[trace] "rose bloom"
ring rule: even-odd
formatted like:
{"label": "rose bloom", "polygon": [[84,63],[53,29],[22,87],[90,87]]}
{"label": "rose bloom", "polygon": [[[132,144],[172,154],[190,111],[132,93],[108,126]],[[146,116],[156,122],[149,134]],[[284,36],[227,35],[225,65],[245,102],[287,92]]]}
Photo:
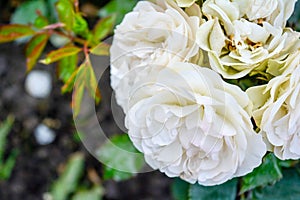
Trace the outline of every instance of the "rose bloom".
{"label": "rose bloom", "polygon": [[[238,79],[252,72],[261,71],[265,70],[266,61],[269,59],[279,57],[284,57],[298,49],[300,45],[299,34],[291,29],[273,25],[276,20],[271,20],[276,9],[271,9],[270,16],[270,20],[260,20],[261,18],[256,19],[255,17],[250,18],[255,21],[249,21],[248,17],[243,18],[243,10],[236,1],[232,2],[221,0],[207,0],[203,6],[203,14],[209,19],[201,25],[197,33],[197,43],[199,44],[200,48],[208,52],[211,68],[221,74],[224,78],[233,79]],[[285,10],[290,10],[291,5],[287,2]],[[250,4],[254,10],[258,6]],[[265,4],[260,4],[258,5],[262,6]]]}
{"label": "rose bloom", "polygon": [[234,2],[238,3],[241,11],[242,16],[243,15],[247,15],[244,17],[249,19],[249,21],[253,21],[259,23],[263,21],[265,21],[276,27],[280,27],[284,28],[286,25],[287,20],[289,19],[293,12],[297,0],[235,0]]}
{"label": "rose bloom", "polygon": [[247,95],[238,87],[224,82],[218,74],[210,69],[201,67],[190,63],[179,62],[171,64],[158,72],[148,74],[147,78],[135,84],[130,93],[129,108],[125,121],[129,136],[138,150],[144,153],[146,162],[153,168],[165,173],[170,177],[179,177],[191,183],[197,182],[202,185],[209,186],[221,184],[234,177],[245,175],[261,164],[262,157],[266,154],[266,146],[261,136],[254,131],[251,122],[251,109],[252,105]]}
{"label": "rose bloom", "polygon": [[[127,14],[120,25],[116,27],[114,38],[110,52],[111,54],[111,84],[116,94],[117,103],[122,106],[125,112],[128,98],[127,92],[132,85],[137,81],[147,75],[148,72],[143,71],[148,64],[154,64],[162,68],[170,63],[180,61],[189,61],[198,53],[199,49],[195,42],[196,31],[199,25],[200,21],[199,17],[195,16],[189,16],[172,0],[158,0],[154,3],[146,1],[139,1],[133,11]],[[122,79],[122,85],[120,82]]]}
{"label": "rose bloom", "polygon": [[251,22],[259,23],[266,22],[270,23],[272,26],[284,28],[288,19],[289,19],[293,12],[297,0],[205,0],[203,7],[203,12],[207,15],[217,17],[223,21],[227,22],[241,19],[242,18],[246,19]]}
{"label": "rose bloom", "polygon": [[269,144],[269,150],[273,151],[276,156],[281,159],[300,159],[300,111],[300,66],[300,54],[299,50],[295,53],[290,55],[287,59],[286,63],[282,68],[283,73],[275,78],[271,79],[267,85],[253,87],[248,89],[247,93],[254,104],[254,108],[253,115],[258,127],[260,127],[262,134],[264,134]]}

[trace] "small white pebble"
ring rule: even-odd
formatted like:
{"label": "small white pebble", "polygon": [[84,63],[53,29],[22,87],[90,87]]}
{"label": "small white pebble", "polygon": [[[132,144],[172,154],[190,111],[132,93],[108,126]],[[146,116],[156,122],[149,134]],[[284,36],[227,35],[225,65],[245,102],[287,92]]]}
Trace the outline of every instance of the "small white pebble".
{"label": "small white pebble", "polygon": [[51,194],[49,193],[44,193],[43,196],[43,200],[53,200],[53,198]]}
{"label": "small white pebble", "polygon": [[33,97],[38,98],[45,98],[49,96],[52,89],[52,79],[49,73],[50,72],[39,70],[33,70],[35,71],[31,71],[27,76],[25,83],[25,88],[28,93],[29,94]]}
{"label": "small white pebble", "polygon": [[70,40],[70,39],[66,37],[55,34],[53,34],[52,36],[51,34],[50,41],[51,43],[54,47],[59,48],[64,46],[71,41]]}
{"label": "small white pebble", "polygon": [[47,145],[53,142],[54,141],[56,136],[54,131],[50,129],[50,128],[43,124],[39,124],[41,125],[38,125],[34,132],[34,135],[38,144],[43,145]]}

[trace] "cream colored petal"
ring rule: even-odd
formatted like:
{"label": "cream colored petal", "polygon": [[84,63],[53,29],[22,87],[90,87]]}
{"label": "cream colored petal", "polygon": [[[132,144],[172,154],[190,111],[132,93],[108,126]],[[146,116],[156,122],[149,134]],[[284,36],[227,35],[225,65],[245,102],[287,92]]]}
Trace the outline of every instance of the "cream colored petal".
{"label": "cream colored petal", "polygon": [[196,0],[176,0],[177,4],[181,7],[189,7],[193,5]]}

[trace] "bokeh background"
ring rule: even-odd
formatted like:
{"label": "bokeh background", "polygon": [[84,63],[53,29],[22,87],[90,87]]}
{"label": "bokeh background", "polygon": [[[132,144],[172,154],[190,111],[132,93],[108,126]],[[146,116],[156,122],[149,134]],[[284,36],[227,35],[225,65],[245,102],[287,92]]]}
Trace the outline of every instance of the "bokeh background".
{"label": "bokeh background", "polygon": [[[88,152],[80,141],[78,134],[74,125],[71,107],[71,94],[61,94],[62,81],[58,80],[54,65],[37,64],[34,70],[46,71],[51,76],[52,88],[49,97],[40,99],[32,97],[26,90],[25,85],[27,76],[26,69],[26,59],[24,53],[25,44],[20,41],[3,44],[0,44],[0,167],[0,200],[32,200],[51,199],[49,194],[54,193],[62,199],[82,199],[86,200],[107,199],[171,199],[170,188],[171,179],[158,171],[128,176],[118,175],[108,176],[104,174],[103,165]],[[17,0],[1,1],[0,1],[0,24],[31,22],[36,17],[35,8],[43,9],[44,4],[47,8],[47,12],[55,18],[55,13],[51,13],[51,6],[55,0],[35,0],[31,1]],[[136,2],[135,0],[116,0],[112,1],[106,0],[80,0],[80,8],[92,27],[102,16],[117,13],[119,23],[124,14],[133,8]],[[110,87],[109,71],[106,71],[99,84],[102,95],[102,103],[96,108],[99,121],[108,136],[123,133],[114,122],[110,105],[112,91]],[[41,125],[48,128],[48,133],[44,133],[41,140],[38,129]],[[46,48],[45,53],[55,49],[52,43],[48,43]],[[4,129],[8,130],[5,135]]]}

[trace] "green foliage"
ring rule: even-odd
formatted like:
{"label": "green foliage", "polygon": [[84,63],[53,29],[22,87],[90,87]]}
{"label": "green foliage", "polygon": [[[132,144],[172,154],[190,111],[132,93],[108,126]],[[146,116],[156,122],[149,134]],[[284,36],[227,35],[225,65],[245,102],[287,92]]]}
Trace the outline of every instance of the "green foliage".
{"label": "green foliage", "polygon": [[86,39],[88,38],[89,34],[88,24],[86,20],[82,17],[80,13],[76,13],[78,14],[75,14],[72,29],[74,33],[81,36]]}
{"label": "green foliage", "polygon": [[285,199],[300,199],[300,192],[299,190],[300,186],[299,161],[295,160],[281,161],[276,158],[271,152],[263,159],[263,163],[251,173],[243,177],[234,179],[220,185],[209,187],[202,186],[197,183],[192,185],[178,178],[174,180],[171,189],[172,195],[175,200],[205,200],[209,199],[218,200],[234,200],[238,196],[244,200],[262,200]]}
{"label": "green foliage", "polygon": [[268,154],[264,159],[262,164],[251,173],[242,178],[242,183],[241,185],[240,194],[255,188],[259,186],[267,186],[265,185],[274,183],[282,178],[282,174],[276,158],[273,154]]}
{"label": "green foliage", "polygon": [[18,150],[15,149],[10,152],[8,157],[5,161],[4,157],[6,148],[7,137],[11,130],[14,122],[14,118],[10,116],[9,116],[6,121],[5,121],[1,124],[0,125],[0,180],[5,180],[9,178],[13,169],[15,165],[16,159],[18,155]]}
{"label": "green foliage", "polygon": [[102,187],[100,186],[93,186],[95,187],[89,190],[83,190],[76,193],[72,199],[73,200],[101,200],[104,193],[104,191]]}
{"label": "green foliage", "polygon": [[67,57],[65,57],[58,61],[58,65],[57,68],[59,76],[60,79],[65,83],[67,82],[75,71],[77,67],[78,58],[78,54],[75,54]]}
{"label": "green foliage", "polygon": [[209,199],[218,200],[235,200],[237,191],[237,179],[233,179],[233,180],[228,181],[225,183],[220,185],[209,187],[199,186],[201,185],[195,184],[190,186],[189,195],[189,199],[192,200],[205,200]]}
{"label": "green foliage", "polygon": [[[79,115],[80,109],[81,104],[84,92],[85,87],[88,91],[91,97],[95,99],[96,103],[99,103],[101,97],[100,93],[98,89],[98,85],[94,71],[89,58],[87,55],[86,59],[80,67],[76,73],[76,81],[74,85],[73,100],[72,104],[73,112],[75,117]],[[67,84],[69,84],[68,81],[65,86],[65,87],[70,88]]]}
{"label": "green foliage", "polygon": [[64,0],[60,0],[56,2],[55,7],[58,15],[59,21],[65,25],[65,27],[64,28],[69,31],[72,30],[73,26],[73,23],[75,19],[75,13],[74,6],[72,2],[73,1]]}
{"label": "green foliage", "polygon": [[29,0],[31,1],[26,1],[20,5],[17,9],[13,14],[10,21],[11,21],[12,24],[21,24],[25,25],[30,24],[34,24],[35,21],[39,14],[44,16],[47,15],[47,5],[45,1],[46,0]]}
{"label": "green foliage", "polygon": [[109,50],[110,46],[105,43],[101,43],[97,45],[97,46],[90,50],[91,53],[95,55],[102,56],[108,56],[109,54]]}
{"label": "green foliage", "polygon": [[[89,60],[89,52],[96,55],[109,56],[109,45],[101,41],[112,33],[116,19],[115,15],[108,16],[99,20],[90,30],[86,20],[80,11],[78,1],[74,0],[30,0],[21,4],[11,18],[11,25],[0,25],[0,43],[9,42],[25,38],[27,43],[25,49],[26,62],[28,71],[32,70],[40,58],[49,40],[57,43],[57,39],[63,41],[63,45],[57,44],[53,44],[59,48],[50,52],[39,62],[47,65],[53,63],[57,63],[57,74],[60,80],[64,82],[62,89],[62,93],[70,92],[74,89],[72,104],[75,116],[79,114],[81,101],[85,90],[87,89],[91,96],[95,99],[96,103],[100,103],[100,93],[97,86],[97,81],[93,69]],[[83,51],[84,56],[83,60],[81,55]],[[75,84],[75,80],[79,80],[79,82]],[[30,36],[30,40],[26,39]],[[78,65],[80,63],[84,64]]]}
{"label": "green foliage", "polygon": [[188,199],[189,195],[189,192],[190,184],[178,178],[174,179],[174,181],[171,186],[171,192],[173,196],[173,197],[175,200],[179,200]]}
{"label": "green foliage", "polygon": [[56,200],[66,200],[71,193],[75,192],[79,182],[84,170],[84,158],[82,154],[74,154],[69,160],[67,163],[63,172],[60,176],[58,180],[54,182],[53,186],[50,192],[51,197]]}
{"label": "green foliage", "polygon": [[111,168],[107,166],[104,167],[103,178],[105,180],[111,180],[120,181],[129,179],[133,177],[135,175],[131,173],[130,173],[117,170],[113,168]]}
{"label": "green foliage", "polygon": [[288,22],[289,22],[290,26],[292,26],[295,30],[300,31],[300,2],[298,1],[297,1],[294,11],[293,15],[291,17]]}
{"label": "green foliage", "polygon": [[37,62],[37,61],[44,49],[47,43],[49,38],[49,34],[45,33],[40,33],[42,34],[36,34],[27,44],[25,50],[27,69],[29,71],[34,67]]}
{"label": "green foliage", "polygon": [[254,86],[266,84],[268,79],[269,81],[272,77],[271,78],[269,74],[263,74],[257,75],[258,74],[254,75],[248,75],[242,78],[238,79],[225,79],[225,81],[231,84],[239,86],[243,91],[245,91],[249,88]]}
{"label": "green foliage", "polygon": [[300,185],[300,179],[299,170],[296,170],[296,168],[290,168],[292,169],[287,169],[283,171],[283,179],[275,184],[270,186],[266,186],[266,187],[262,189],[255,189],[251,195],[248,199],[263,200],[287,199],[290,200],[299,200],[300,198],[300,189],[299,191]]}
{"label": "green foliage", "polygon": [[116,15],[113,15],[106,17],[100,20],[95,26],[93,32],[95,41],[99,41],[103,39],[111,33],[113,29],[113,25],[115,24],[116,19]]}
{"label": "green foliage", "polygon": [[172,185],[171,191],[173,196],[175,200],[229,200],[234,200],[236,199],[237,189],[238,188],[237,179],[230,180],[223,184],[215,186],[209,186],[207,187],[199,185],[198,183],[194,184],[190,184],[180,179],[175,179],[175,180]]}
{"label": "green foliage", "polygon": [[119,24],[122,20],[125,14],[132,10],[138,0],[111,0],[110,2],[99,11],[99,16],[102,17],[106,17],[111,15],[114,14],[117,16],[116,23],[117,24]]}
{"label": "green foliage", "polygon": [[47,0],[47,4],[48,12],[47,17],[51,23],[54,23],[58,21],[58,14],[56,10],[55,5],[59,0]]}
{"label": "green foliage", "polygon": [[0,26],[0,43],[10,42],[15,40],[26,36],[30,36],[36,33],[35,32],[30,26],[29,26],[18,24],[14,24],[16,25],[12,25]]}
{"label": "green foliage", "polygon": [[74,55],[78,54],[82,49],[75,46],[66,46],[51,52],[47,54],[46,58],[40,61],[41,63],[46,64],[50,64],[54,62],[56,62],[64,58]]}
{"label": "green foliage", "polygon": [[81,180],[85,174],[84,173],[84,167],[85,161],[84,156],[80,153],[76,153],[71,155],[62,173],[59,177],[53,184],[50,192],[49,193],[50,199],[57,200],[70,200],[68,199],[77,200],[101,200],[104,194],[104,190],[100,182],[95,183],[89,188],[85,185],[83,188],[82,184],[83,182]]}
{"label": "green foliage", "polygon": [[[97,153],[101,161],[107,165],[104,168],[104,179],[112,179],[118,181],[125,180],[135,175],[130,172],[136,172],[140,170],[144,166],[144,162],[143,155],[136,150],[129,138],[127,134],[117,135],[113,137],[105,144],[99,149]],[[135,153],[136,157],[128,156],[128,153]],[[122,168],[122,171],[116,170]]]}
{"label": "green foliage", "polygon": [[45,16],[40,15],[35,19],[34,24],[34,26],[39,29],[44,28],[45,26],[49,25],[49,21],[48,20]]}

